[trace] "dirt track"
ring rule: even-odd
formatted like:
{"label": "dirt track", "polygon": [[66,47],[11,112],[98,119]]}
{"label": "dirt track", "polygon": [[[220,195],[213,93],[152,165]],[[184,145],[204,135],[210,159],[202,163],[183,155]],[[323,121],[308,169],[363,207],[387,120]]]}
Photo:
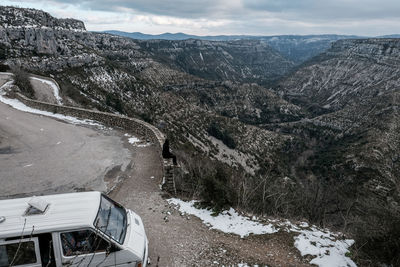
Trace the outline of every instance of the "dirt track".
{"label": "dirt track", "polygon": [[169,205],[164,198],[168,197],[159,188],[159,183],[162,178],[162,171],[159,153],[155,146],[141,147],[133,146],[125,142],[126,147],[130,149],[132,153],[133,166],[125,180],[110,194],[112,198],[138,213],[142,217],[149,240],[149,255],[153,266],[231,266],[240,263],[256,264],[272,266],[310,266],[300,256],[297,250],[293,246],[293,235],[285,233],[280,233],[271,235],[255,236],[242,239],[236,235],[226,234],[208,229],[198,218],[191,216],[181,216],[179,212]]}

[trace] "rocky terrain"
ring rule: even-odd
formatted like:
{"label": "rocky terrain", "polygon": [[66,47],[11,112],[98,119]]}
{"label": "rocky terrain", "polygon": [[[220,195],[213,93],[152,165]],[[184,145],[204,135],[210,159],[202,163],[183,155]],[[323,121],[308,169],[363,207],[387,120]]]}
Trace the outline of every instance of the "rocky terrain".
{"label": "rocky terrain", "polygon": [[275,79],[288,71],[294,64],[268,45],[266,42],[255,40],[249,40],[227,41],[223,42],[215,41],[189,40],[178,41],[158,40],[150,40],[145,42],[140,42],[141,47],[149,51],[151,56],[166,63],[170,66],[175,66],[180,70],[185,72],[206,79],[219,80],[240,81],[264,83]]}
{"label": "rocky terrain", "polygon": [[[368,39],[338,40],[329,50],[294,68],[297,61],[287,55],[289,50],[275,40],[276,50],[263,40],[215,41],[193,40],[174,41],[158,40],[138,40],[102,33],[87,32],[82,23],[74,20],[58,20],[41,11],[0,6],[0,63],[12,67],[22,67],[30,72],[52,77],[58,82],[64,104],[120,113],[146,120],[159,128],[169,136],[174,150],[181,162],[182,170],[177,179],[179,193],[184,196],[202,198],[218,208],[229,205],[255,213],[306,219],[322,226],[329,225],[353,235],[356,240],[354,255],[362,267],[384,262],[395,265],[399,263],[399,176],[399,76],[400,44],[397,39]],[[319,48],[315,48],[313,53],[320,53]]]}
{"label": "rocky terrain", "polygon": [[[284,56],[296,64],[300,64],[313,57],[329,49],[332,43],[341,39],[346,39],[363,38],[359,36],[326,34],[324,35],[288,35],[266,36],[236,35],[204,36],[189,35],[182,33],[167,33],[156,35],[145,34],[138,32],[133,32],[133,33],[111,30],[104,32],[116,35],[127,37],[134,39],[141,40],[186,40],[190,39],[214,41],[227,41],[250,40],[257,40],[262,41],[281,53]],[[388,35],[386,38],[391,38]],[[397,38],[394,35],[392,38]]]}
{"label": "rocky terrain", "polygon": [[349,105],[356,104],[363,100],[368,98],[382,95],[388,92],[397,90],[399,86],[399,72],[398,68],[400,57],[400,39],[361,39],[359,40],[341,40],[335,43],[332,48],[307,63],[300,69],[288,77],[283,79],[279,85],[285,95],[293,101],[300,101],[304,99],[314,104],[318,105],[320,109],[333,110],[337,110]]}

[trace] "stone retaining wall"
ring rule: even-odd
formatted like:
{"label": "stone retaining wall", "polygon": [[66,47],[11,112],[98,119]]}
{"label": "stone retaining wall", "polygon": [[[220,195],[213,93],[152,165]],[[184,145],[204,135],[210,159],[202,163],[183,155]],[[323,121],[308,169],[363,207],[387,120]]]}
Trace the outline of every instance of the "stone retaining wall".
{"label": "stone retaining wall", "polygon": [[145,139],[158,145],[162,150],[162,146],[165,140],[164,136],[157,128],[152,125],[141,120],[120,115],[97,111],[90,110],[74,107],[57,105],[30,99],[20,94],[16,94],[16,98],[22,102],[29,107],[41,110],[75,117],[83,119],[88,119],[97,121],[102,123],[106,125],[106,126],[122,128]]}
{"label": "stone retaining wall", "polygon": [[121,128],[142,138],[156,144],[160,150],[160,159],[163,163],[163,171],[165,183],[163,184],[162,189],[173,195],[176,195],[176,191],[174,177],[175,166],[173,165],[171,160],[163,160],[161,156],[162,147],[164,143],[165,139],[164,135],[154,126],[141,120],[120,115],[90,110],[74,107],[52,104],[30,99],[18,93],[14,96],[26,105],[32,108],[79,118],[84,119],[88,119],[100,122],[107,126]]}

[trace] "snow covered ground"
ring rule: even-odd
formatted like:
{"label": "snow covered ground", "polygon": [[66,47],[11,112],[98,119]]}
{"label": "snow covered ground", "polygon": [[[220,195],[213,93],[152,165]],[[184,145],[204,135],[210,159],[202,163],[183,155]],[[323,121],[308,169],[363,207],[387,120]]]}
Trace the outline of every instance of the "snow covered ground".
{"label": "snow covered ground", "polygon": [[292,231],[301,233],[295,239],[295,246],[300,252],[302,256],[308,255],[317,256],[309,262],[319,266],[327,267],[348,266],[352,267],[357,265],[349,258],[345,256],[348,251],[349,247],[354,244],[354,240],[347,239],[343,240],[337,239],[337,234],[332,233],[328,231],[322,231],[313,226],[308,230],[304,229]]}
{"label": "snow covered ground", "polygon": [[226,233],[231,233],[236,234],[242,237],[242,238],[251,234],[269,234],[274,233],[278,231],[272,224],[266,225],[253,221],[246,217],[239,215],[232,207],[229,211],[224,211],[217,216],[212,216],[212,211],[205,209],[199,209],[193,206],[197,201],[193,201],[187,202],[174,198],[168,200],[169,204],[174,204],[179,206],[179,210],[182,212],[197,216],[207,225],[212,229],[216,229],[222,231]]}
{"label": "snow covered ground", "polygon": [[128,142],[133,145],[139,147],[145,147],[151,145],[151,143],[147,143],[134,136],[127,133],[124,136],[128,137]]}
{"label": "snow covered ground", "polygon": [[350,258],[346,256],[349,247],[354,244],[354,240],[346,239],[344,240],[339,237],[341,233],[333,233],[325,229],[320,229],[315,226],[309,226],[307,222],[300,223],[296,225],[288,221],[281,222],[276,220],[270,220],[268,224],[258,222],[254,216],[253,219],[239,214],[232,208],[214,216],[212,210],[196,208],[195,205],[196,201],[187,202],[174,198],[166,200],[171,204],[175,205],[180,212],[196,216],[202,220],[211,229],[215,229],[227,233],[237,234],[243,238],[251,234],[259,235],[260,234],[270,234],[278,232],[280,230],[291,232],[299,233],[294,239],[294,245],[300,252],[302,256],[309,255],[316,256],[309,263],[323,267],[355,267],[356,265]]}
{"label": "snow covered ground", "polygon": [[98,123],[91,120],[88,120],[84,119],[84,120],[76,118],[77,117],[67,116],[60,114],[53,113],[32,108],[27,106],[18,100],[16,99],[11,99],[4,96],[6,94],[5,89],[11,85],[12,85],[13,81],[9,81],[0,87],[0,102],[9,105],[18,110],[35,114],[43,115],[46,116],[51,117],[69,122],[75,124],[83,124],[95,126],[102,126],[102,125]]}

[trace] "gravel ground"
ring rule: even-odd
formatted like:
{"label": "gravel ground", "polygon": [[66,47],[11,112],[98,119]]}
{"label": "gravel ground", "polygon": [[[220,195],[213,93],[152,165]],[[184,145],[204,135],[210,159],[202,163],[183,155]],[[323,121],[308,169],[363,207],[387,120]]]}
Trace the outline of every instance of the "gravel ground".
{"label": "gravel ground", "polygon": [[123,181],[109,196],[139,214],[143,220],[149,241],[149,254],[152,266],[231,266],[239,263],[258,264],[262,266],[310,266],[306,260],[302,259],[298,251],[293,246],[293,234],[279,232],[275,234],[248,237],[243,239],[238,236],[208,229],[197,217],[187,215],[183,216],[165,201],[168,196],[160,191],[159,184],[162,178],[161,160],[156,146],[139,147],[130,145],[126,140],[125,146],[131,150],[133,165]]}

